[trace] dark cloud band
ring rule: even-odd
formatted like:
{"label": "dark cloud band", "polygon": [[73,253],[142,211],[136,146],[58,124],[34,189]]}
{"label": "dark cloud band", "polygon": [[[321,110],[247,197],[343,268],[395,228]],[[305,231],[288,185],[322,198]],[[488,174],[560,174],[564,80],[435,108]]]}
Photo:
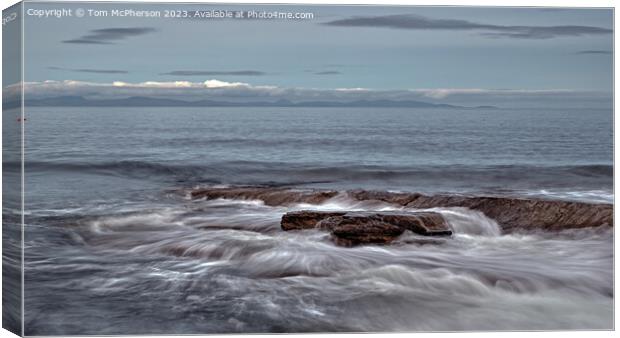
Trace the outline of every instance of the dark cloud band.
{"label": "dark cloud band", "polygon": [[82,44],[112,44],[116,41],[122,40],[129,37],[137,36],[155,32],[156,29],[148,27],[134,27],[132,28],[113,28],[97,29],[89,31],[89,34],[80,37],[76,39],[66,40],[62,41],[63,43]]}
{"label": "dark cloud band", "polygon": [[337,71],[319,71],[321,72],[316,72],[313,74],[318,75],[338,75],[342,74],[341,72]]}
{"label": "dark cloud band", "polygon": [[579,55],[590,54],[598,54],[609,55],[613,54],[613,52],[608,50],[582,50],[575,53]]}
{"label": "dark cloud band", "polygon": [[128,74],[129,72],[125,70],[102,69],[74,69],[70,68],[54,67],[48,67],[48,69],[57,70],[85,73],[104,74]]}
{"label": "dark cloud band", "polygon": [[468,31],[475,30],[482,31],[482,36],[497,38],[542,39],[571,36],[594,35],[611,34],[614,30],[600,27],[568,25],[562,26],[510,26],[486,24],[464,20],[450,19],[435,19],[417,15],[388,15],[383,16],[355,17],[331,21],[324,23],[329,26],[352,27],[378,27],[400,29],[423,30],[439,30]]}

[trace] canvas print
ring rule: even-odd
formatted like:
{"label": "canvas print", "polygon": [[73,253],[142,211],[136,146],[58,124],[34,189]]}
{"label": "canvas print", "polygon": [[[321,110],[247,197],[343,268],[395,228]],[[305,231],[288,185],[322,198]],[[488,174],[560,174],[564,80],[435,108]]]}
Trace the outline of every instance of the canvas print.
{"label": "canvas print", "polygon": [[290,4],[265,4],[25,1],[3,10],[3,327],[20,335],[96,335],[571,330],[613,330],[613,8],[362,6]]}

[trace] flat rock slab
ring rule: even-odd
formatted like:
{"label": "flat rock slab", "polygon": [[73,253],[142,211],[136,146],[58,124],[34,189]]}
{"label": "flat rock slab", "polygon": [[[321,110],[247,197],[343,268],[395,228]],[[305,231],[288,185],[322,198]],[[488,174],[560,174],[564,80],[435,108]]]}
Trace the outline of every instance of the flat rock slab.
{"label": "flat rock slab", "polygon": [[[407,207],[415,209],[425,209],[441,207],[463,207],[482,212],[499,223],[505,233],[522,230],[532,230],[539,229],[549,231],[557,231],[566,229],[605,226],[613,226],[613,204],[607,203],[590,203],[556,200],[503,197],[480,196],[442,195],[429,196],[416,193],[403,193],[380,191],[354,190],[344,191],[301,189],[266,187],[231,187],[227,188],[204,188],[191,191],[192,198],[218,199],[216,198],[233,199],[260,200],[269,206],[292,205],[301,203],[314,204],[321,204],[336,196],[345,197],[358,201],[378,201]],[[313,222],[309,221],[308,227],[312,227]]]}
{"label": "flat rock slab", "polygon": [[281,226],[283,230],[320,229],[330,231],[335,242],[340,245],[349,246],[364,244],[389,244],[404,232],[408,230],[420,235],[429,236],[450,236],[452,232],[446,222],[440,214],[435,212],[416,212],[406,213],[342,212],[302,211],[288,212],[282,217]]}
{"label": "flat rock slab", "polygon": [[318,223],[330,217],[339,216],[343,216],[347,214],[347,212],[333,212],[311,211],[297,211],[293,212],[289,212],[283,215],[281,222],[281,228],[286,231],[293,230],[298,230],[320,228]]}
{"label": "flat rock slab", "polygon": [[193,190],[191,194],[192,199],[205,198],[209,200],[218,198],[227,199],[261,200],[267,205],[272,206],[288,205],[297,203],[320,204],[337,195],[338,191],[324,191],[278,188],[237,187],[232,188],[209,188]]}

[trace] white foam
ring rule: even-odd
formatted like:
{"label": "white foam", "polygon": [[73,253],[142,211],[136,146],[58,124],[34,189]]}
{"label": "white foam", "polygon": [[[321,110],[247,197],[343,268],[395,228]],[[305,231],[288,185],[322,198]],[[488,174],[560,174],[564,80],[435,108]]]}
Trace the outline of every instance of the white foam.
{"label": "white foam", "polygon": [[485,216],[484,213],[466,208],[460,207],[455,207],[451,208],[433,208],[428,210],[440,213],[444,218],[455,234],[460,235],[468,235],[491,236],[493,237],[501,235],[501,229],[498,223],[492,219]]}

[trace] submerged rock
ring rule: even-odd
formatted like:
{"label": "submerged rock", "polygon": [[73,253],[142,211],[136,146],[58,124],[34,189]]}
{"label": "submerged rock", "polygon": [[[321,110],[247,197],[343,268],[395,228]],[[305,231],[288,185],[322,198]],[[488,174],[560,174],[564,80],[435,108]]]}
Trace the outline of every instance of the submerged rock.
{"label": "submerged rock", "polygon": [[396,225],[417,234],[428,236],[442,236],[451,235],[452,231],[441,214],[434,212],[412,212],[414,213],[400,214],[377,214],[384,222]]}
{"label": "submerged rock", "polygon": [[262,200],[268,206],[290,205],[302,203],[315,204],[321,204],[338,195],[359,201],[376,201],[419,209],[424,209],[440,207],[463,207],[483,212],[486,216],[498,222],[504,231],[543,229],[544,230],[559,230],[573,228],[581,228],[603,226],[613,226],[613,204],[589,203],[555,200],[476,196],[444,195],[429,196],[416,193],[403,193],[357,190],[340,192],[329,190],[303,190],[283,188],[261,187],[235,187],[231,188],[208,188],[191,191],[192,198],[200,198],[215,199],[219,198],[234,199]]}
{"label": "submerged rock", "polygon": [[388,244],[394,240],[406,230],[425,236],[450,236],[452,232],[446,222],[440,214],[433,212],[387,213],[357,212],[331,212],[309,211],[297,211],[287,213],[282,217],[281,226],[283,230],[299,230],[315,228],[330,231],[336,243],[340,245],[349,246],[363,244]]}
{"label": "submerged rock", "polygon": [[342,216],[346,214],[346,212],[333,212],[303,211],[298,212],[291,212],[284,214],[281,221],[281,226],[284,231],[293,230],[311,229],[319,227],[317,225],[320,221],[324,220],[333,216]]}
{"label": "submerged rock", "polygon": [[338,216],[331,219],[339,218],[334,223],[331,230],[332,236],[336,244],[344,246],[351,246],[363,244],[388,244],[394,240],[404,232],[403,228],[383,221],[378,219],[366,217],[361,217],[351,218],[343,216]]}
{"label": "submerged rock", "polygon": [[245,187],[238,187],[234,188],[208,188],[195,190],[191,192],[191,196],[194,200],[198,198],[215,199],[221,198],[227,199],[262,200],[266,205],[275,206],[297,203],[320,204],[337,195],[338,191],[316,190],[299,190],[279,188]]}

